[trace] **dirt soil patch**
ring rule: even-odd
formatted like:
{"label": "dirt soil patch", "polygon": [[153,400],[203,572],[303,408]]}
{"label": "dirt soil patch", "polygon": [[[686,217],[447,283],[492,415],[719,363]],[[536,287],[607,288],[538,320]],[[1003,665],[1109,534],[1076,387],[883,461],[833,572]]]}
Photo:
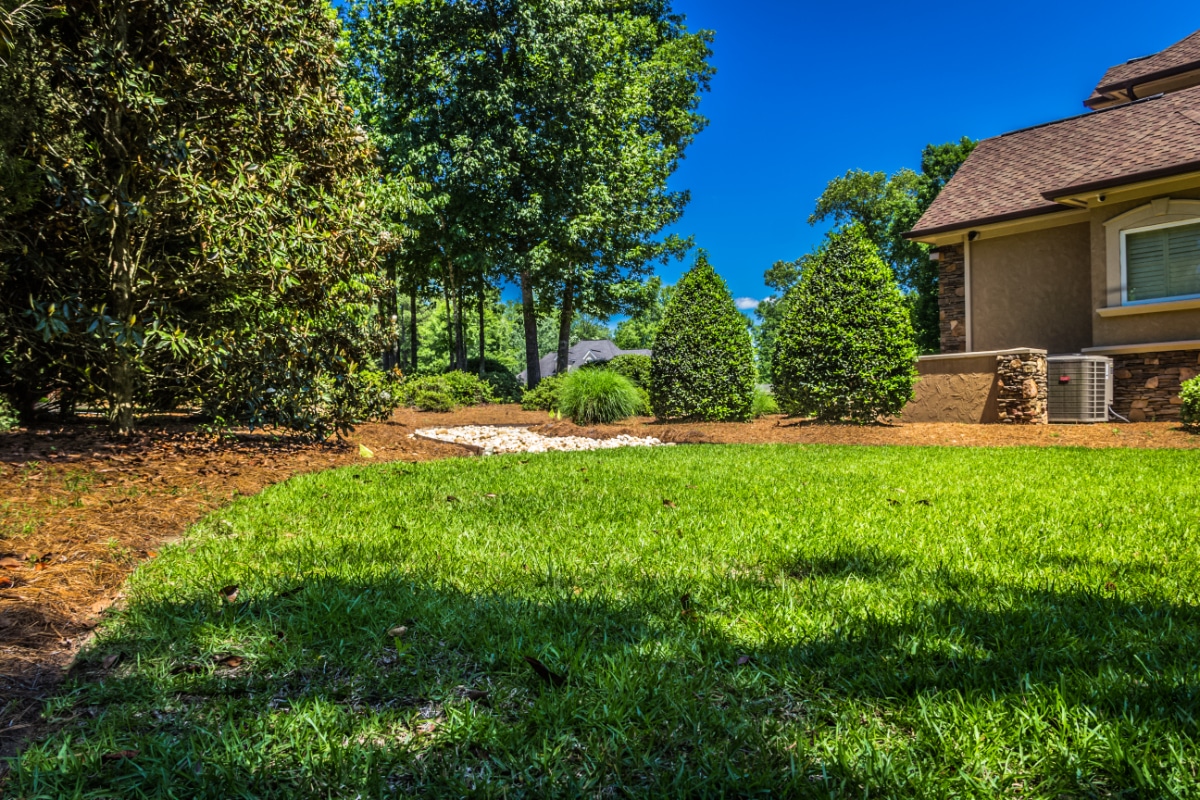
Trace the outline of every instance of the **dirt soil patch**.
{"label": "dirt soil patch", "polygon": [[[470,454],[457,445],[408,438],[415,429],[477,424],[527,425],[544,434],[609,438],[623,433],[678,443],[802,443],[892,445],[1148,447],[1200,448],[1200,438],[1171,423],[1025,427],[942,424],[901,424],[886,426],[829,426],[770,417],[746,424],[663,424],[640,418],[617,425],[584,428],[510,405],[466,409],[446,414],[399,411],[388,422],[361,426],[347,442],[318,444],[269,434],[237,431],[222,439],[199,435],[187,419],[145,424],[142,434],[128,439],[111,438],[102,429],[84,424],[0,434],[0,757],[11,753],[20,741],[35,734],[41,703],[61,680],[73,657],[103,613],[118,598],[122,582],[136,566],[211,510],[297,474],[370,461],[419,461]],[[373,459],[364,459],[359,443],[373,452]]]}

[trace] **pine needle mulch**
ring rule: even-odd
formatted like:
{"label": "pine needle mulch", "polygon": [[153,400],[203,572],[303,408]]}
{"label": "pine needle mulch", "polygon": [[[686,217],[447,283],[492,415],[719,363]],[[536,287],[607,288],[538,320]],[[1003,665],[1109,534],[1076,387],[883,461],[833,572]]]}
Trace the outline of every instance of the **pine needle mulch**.
{"label": "pine needle mulch", "polygon": [[9,755],[36,729],[41,704],[61,681],[79,648],[106,609],[118,598],[123,581],[139,563],[157,556],[156,549],[215,508],[297,474],[368,461],[359,444],[367,445],[371,461],[421,461],[465,454],[459,447],[409,438],[412,428],[397,419],[359,427],[347,442],[319,443],[244,431],[222,438],[200,435],[184,421],[148,426],[139,435],[122,440],[85,424],[0,434],[0,757]]}

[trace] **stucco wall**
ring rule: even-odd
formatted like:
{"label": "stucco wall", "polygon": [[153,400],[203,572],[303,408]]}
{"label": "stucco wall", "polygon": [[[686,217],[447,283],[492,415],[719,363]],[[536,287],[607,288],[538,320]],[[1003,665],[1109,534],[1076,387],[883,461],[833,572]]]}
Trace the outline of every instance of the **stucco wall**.
{"label": "stucco wall", "polygon": [[919,378],[915,388],[915,398],[905,407],[901,419],[905,422],[938,422],[989,423],[997,421],[998,381],[996,371],[996,357],[992,354],[958,356],[951,358],[924,358],[918,361]]}
{"label": "stucco wall", "polygon": [[[1122,214],[1150,203],[1150,198],[1099,207],[1092,211],[1090,237],[1091,260],[1092,342],[1089,346],[1112,346],[1182,341],[1200,339],[1200,310],[1158,312],[1116,317],[1101,317],[1093,310],[1108,306],[1108,263],[1105,222]],[[1200,189],[1189,191],[1172,191],[1170,197],[1180,199],[1200,199]]]}
{"label": "stucco wall", "polygon": [[1043,349],[1051,353],[1074,353],[1092,345],[1094,309],[1092,283],[1093,261],[1090,252],[1094,223],[1082,222],[1072,225],[971,242],[970,253],[972,351],[983,351],[1029,347]]}

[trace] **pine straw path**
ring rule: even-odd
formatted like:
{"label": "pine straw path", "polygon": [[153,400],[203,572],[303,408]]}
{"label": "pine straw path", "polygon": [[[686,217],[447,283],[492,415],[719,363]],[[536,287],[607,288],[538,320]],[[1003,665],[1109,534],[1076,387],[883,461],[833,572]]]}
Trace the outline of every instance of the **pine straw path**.
{"label": "pine straw path", "polygon": [[118,440],[85,425],[0,434],[0,757],[11,755],[25,738],[37,735],[40,706],[62,680],[74,656],[104,612],[118,598],[123,581],[139,563],[156,556],[156,549],[213,509],[298,474],[365,462],[357,444],[371,448],[377,461],[421,461],[467,454],[458,446],[408,438],[415,429],[470,424],[521,424],[551,435],[586,435],[602,439],[623,433],[681,443],[799,443],[897,445],[1148,447],[1200,448],[1200,438],[1171,423],[1025,427],[922,424],[857,427],[817,425],[771,417],[748,424],[661,424],[640,418],[619,425],[582,428],[567,422],[547,422],[546,413],[521,411],[518,406],[490,406],[441,415],[400,411],[388,422],[361,426],[347,443],[317,444],[245,431],[220,440],[196,434],[185,420],[146,426],[141,436]]}

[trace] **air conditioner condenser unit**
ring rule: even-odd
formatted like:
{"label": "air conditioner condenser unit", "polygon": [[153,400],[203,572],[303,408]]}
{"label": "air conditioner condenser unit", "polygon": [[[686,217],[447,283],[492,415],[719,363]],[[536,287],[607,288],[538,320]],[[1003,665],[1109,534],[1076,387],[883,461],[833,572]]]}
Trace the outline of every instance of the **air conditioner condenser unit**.
{"label": "air conditioner condenser unit", "polygon": [[1113,401],[1113,364],[1111,359],[1103,356],[1062,355],[1048,357],[1048,414],[1050,423],[1103,423],[1109,419],[1109,410]]}

